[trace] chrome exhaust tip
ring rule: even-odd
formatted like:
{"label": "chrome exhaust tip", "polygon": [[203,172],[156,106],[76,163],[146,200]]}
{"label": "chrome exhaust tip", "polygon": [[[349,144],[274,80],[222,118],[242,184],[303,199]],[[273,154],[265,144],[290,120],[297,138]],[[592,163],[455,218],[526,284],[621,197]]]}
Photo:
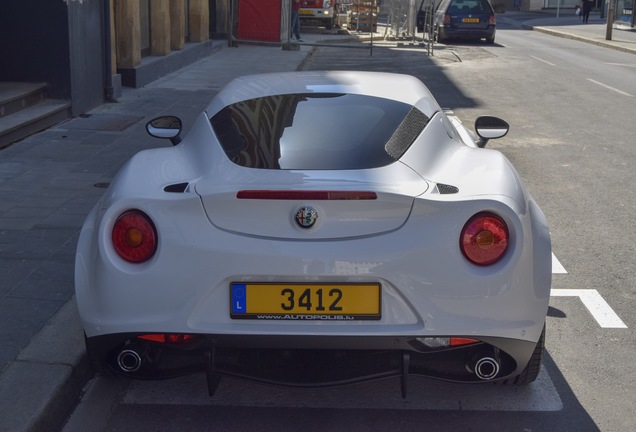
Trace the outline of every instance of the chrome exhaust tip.
{"label": "chrome exhaust tip", "polygon": [[478,359],[475,363],[474,368],[474,372],[477,377],[482,380],[491,380],[495,378],[499,372],[500,367],[498,361],[491,357],[483,357]]}
{"label": "chrome exhaust tip", "polygon": [[128,373],[135,372],[141,368],[142,362],[141,356],[135,351],[131,349],[125,349],[120,352],[117,357],[117,363],[121,371]]}

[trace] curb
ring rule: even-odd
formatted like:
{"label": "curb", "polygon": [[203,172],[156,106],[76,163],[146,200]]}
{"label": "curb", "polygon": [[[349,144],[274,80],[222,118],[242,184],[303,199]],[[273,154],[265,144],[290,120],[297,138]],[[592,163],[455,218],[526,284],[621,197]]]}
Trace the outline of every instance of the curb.
{"label": "curb", "polygon": [[611,49],[618,51],[632,54],[636,54],[636,50],[632,49],[608,42],[601,41],[582,36],[556,30],[547,27],[528,25],[522,25],[523,29],[531,30],[551,35],[568,39],[575,40]]}
{"label": "curb", "polygon": [[85,353],[82,329],[74,295],[54,316],[12,363],[9,364],[0,376],[0,432],[33,432],[59,430],[75,406],[84,386],[95,375]]}

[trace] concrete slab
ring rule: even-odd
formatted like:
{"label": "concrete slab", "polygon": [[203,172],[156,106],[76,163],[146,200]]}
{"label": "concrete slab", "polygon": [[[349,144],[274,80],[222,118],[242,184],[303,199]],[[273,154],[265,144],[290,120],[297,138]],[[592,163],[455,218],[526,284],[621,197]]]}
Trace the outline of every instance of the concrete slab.
{"label": "concrete slab", "polygon": [[74,299],[65,304],[55,316],[7,368],[3,370],[0,376],[0,432],[13,432],[28,431],[33,432],[59,430],[70,411],[78,400],[82,387],[93,374],[84,353],[83,337],[80,328],[79,319]]}

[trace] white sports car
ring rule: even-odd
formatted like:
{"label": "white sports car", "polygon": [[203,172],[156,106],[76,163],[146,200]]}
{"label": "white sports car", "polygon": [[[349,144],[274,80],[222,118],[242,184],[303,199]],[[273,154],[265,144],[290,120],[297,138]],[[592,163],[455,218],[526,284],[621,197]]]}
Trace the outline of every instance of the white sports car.
{"label": "white sports car", "polygon": [[89,357],[98,372],[113,371],[135,378],[158,378],[205,371],[212,394],[222,375],[290,386],[326,386],[400,375],[404,394],[409,373],[459,382],[498,381],[515,384],[532,383],[539,373],[544,347],[544,329],[551,283],[551,246],[546,219],[508,160],[500,152],[482,148],[488,139],[505,136],[509,124],[495,117],[479,117],[475,123],[476,135],[442,109],[422,82],[411,76],[369,72],[295,72],[242,77],[233,81],[213,99],[182,141],[180,119],[166,116],[147,123],[150,135],[170,139],[175,146],[142,151],[133,157],[121,170],[83,225],[76,257],[76,298],[84,327]]}

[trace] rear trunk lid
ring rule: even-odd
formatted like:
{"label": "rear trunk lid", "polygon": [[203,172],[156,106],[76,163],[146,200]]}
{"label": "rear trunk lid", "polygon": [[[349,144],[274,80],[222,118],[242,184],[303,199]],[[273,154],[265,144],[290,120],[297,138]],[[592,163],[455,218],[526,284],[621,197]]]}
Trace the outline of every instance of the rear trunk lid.
{"label": "rear trunk lid", "polygon": [[469,30],[472,29],[477,29],[482,30],[488,28],[491,14],[487,13],[482,13],[474,14],[468,13],[466,14],[459,14],[456,16],[451,15],[451,28],[456,28]]}
{"label": "rear trunk lid", "polygon": [[427,190],[428,184],[412,170],[401,163],[397,162],[384,167],[365,170],[324,171],[320,170],[307,171],[252,169],[237,167],[233,168],[235,181],[229,182],[212,175],[196,183],[196,191],[201,197],[203,205],[210,221],[217,228],[239,234],[277,239],[294,239],[311,240],[338,239],[374,235],[397,229],[405,223],[411,211],[414,198]]}

